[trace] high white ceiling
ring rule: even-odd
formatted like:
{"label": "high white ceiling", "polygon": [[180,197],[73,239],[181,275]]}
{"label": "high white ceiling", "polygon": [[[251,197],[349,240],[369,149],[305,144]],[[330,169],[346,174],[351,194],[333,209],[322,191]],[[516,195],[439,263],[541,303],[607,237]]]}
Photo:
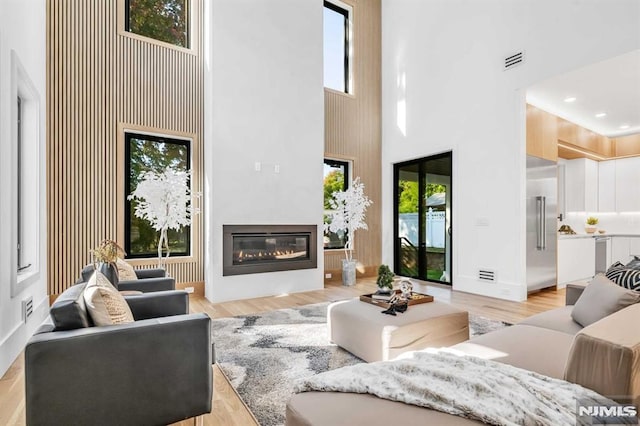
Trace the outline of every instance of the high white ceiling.
{"label": "high white ceiling", "polygon": [[[527,89],[527,102],[542,109],[600,134],[611,137],[640,133],[640,49],[626,54],[548,79]],[[576,97],[575,101],[571,103],[563,101],[569,97]],[[605,112],[606,116],[597,118],[596,114]],[[629,128],[620,128],[626,124]]]}

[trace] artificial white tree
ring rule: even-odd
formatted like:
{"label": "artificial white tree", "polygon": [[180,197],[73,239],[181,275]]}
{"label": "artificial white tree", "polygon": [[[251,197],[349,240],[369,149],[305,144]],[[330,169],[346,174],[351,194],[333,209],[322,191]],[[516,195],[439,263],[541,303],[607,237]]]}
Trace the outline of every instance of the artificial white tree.
{"label": "artificial white tree", "polygon": [[350,263],[353,259],[353,244],[355,231],[359,229],[368,229],[365,219],[366,211],[367,207],[371,205],[372,201],[364,194],[364,185],[358,176],[346,191],[337,191],[332,194],[332,198],[329,201],[332,211],[328,214],[330,222],[324,224],[325,232],[329,231],[336,233],[342,231],[346,232],[347,240],[345,246],[345,260]]}
{"label": "artificial white tree", "polygon": [[167,232],[170,228],[178,231],[184,226],[191,225],[193,215],[199,213],[199,209],[194,207],[193,198],[197,198],[201,195],[197,193],[192,196],[189,184],[190,172],[178,171],[168,167],[164,172],[157,173],[152,171],[143,172],[140,176],[140,181],[134,191],[128,196],[129,200],[137,199],[137,204],[134,212],[137,217],[148,221],[153,228],[160,233],[157,251],[159,267],[163,267],[162,247],[166,247],[166,259],[170,253]]}

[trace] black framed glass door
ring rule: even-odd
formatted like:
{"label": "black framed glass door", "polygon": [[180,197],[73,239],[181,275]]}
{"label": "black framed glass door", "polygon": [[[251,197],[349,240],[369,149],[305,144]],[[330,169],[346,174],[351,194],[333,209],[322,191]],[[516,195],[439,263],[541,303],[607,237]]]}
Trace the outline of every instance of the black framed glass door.
{"label": "black framed glass door", "polygon": [[394,165],[394,232],[395,250],[394,272],[398,275],[447,284],[451,284],[452,258],[451,228],[452,206],[452,152],[437,155],[401,163]]}

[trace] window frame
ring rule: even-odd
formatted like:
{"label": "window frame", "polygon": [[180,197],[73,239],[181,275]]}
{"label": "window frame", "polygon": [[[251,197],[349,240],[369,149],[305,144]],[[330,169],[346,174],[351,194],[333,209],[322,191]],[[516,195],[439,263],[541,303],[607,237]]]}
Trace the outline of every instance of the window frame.
{"label": "window frame", "polygon": [[[155,142],[176,144],[186,146],[187,154],[188,171],[190,172],[189,187],[191,191],[193,187],[194,172],[193,167],[193,139],[184,136],[157,134],[138,130],[133,130],[125,129],[123,133],[124,147],[123,171],[124,177],[124,184],[123,199],[124,203],[123,220],[124,225],[123,234],[124,242],[123,246],[126,253],[126,259],[141,260],[156,259],[158,253],[131,254],[131,200],[129,200],[131,180],[130,176],[131,166],[131,139],[135,138],[147,140]],[[193,255],[193,235],[194,221],[192,217],[192,222],[186,235],[187,241],[187,248],[186,252],[171,252],[168,259],[180,259],[191,258]]]}
{"label": "window frame", "polygon": [[324,86],[325,89],[338,93],[346,95],[353,95],[354,92],[352,78],[352,53],[351,49],[353,44],[352,41],[353,36],[352,33],[353,6],[337,0],[323,0],[323,7],[338,13],[344,17],[344,71],[344,91]]}
{"label": "window frame", "polygon": [[[326,165],[333,166],[335,165],[344,167],[345,172],[344,174],[343,191],[349,188],[352,180],[353,160],[349,159],[325,156],[323,160],[323,168],[325,164]],[[343,251],[345,247],[343,244],[341,247],[324,247],[324,243],[323,248],[325,252],[338,251]],[[324,217],[327,213],[333,211],[323,209],[323,225],[324,223]],[[323,232],[323,239],[325,235]]]}
{"label": "window frame", "polygon": [[187,13],[188,18],[187,27],[187,39],[189,47],[185,47],[174,44],[136,33],[128,30],[129,12],[129,0],[118,0],[118,12],[117,16],[118,24],[118,34],[133,39],[171,49],[194,55],[198,55],[199,43],[199,36],[202,26],[201,22],[197,19],[200,14],[200,0],[189,0],[189,5]]}
{"label": "window frame", "polygon": [[[40,279],[40,272],[42,251],[41,242],[41,193],[44,189],[41,173],[41,165],[44,160],[43,156],[40,94],[21,62],[16,52],[11,50],[11,74],[10,97],[12,99],[10,112],[11,124],[11,173],[12,177],[11,194],[11,202],[13,206],[10,220],[12,225],[10,262],[11,266],[11,297],[14,297]],[[25,176],[23,163],[28,157],[29,173]],[[23,225],[29,223],[28,229]],[[26,264],[20,265],[21,260]]]}

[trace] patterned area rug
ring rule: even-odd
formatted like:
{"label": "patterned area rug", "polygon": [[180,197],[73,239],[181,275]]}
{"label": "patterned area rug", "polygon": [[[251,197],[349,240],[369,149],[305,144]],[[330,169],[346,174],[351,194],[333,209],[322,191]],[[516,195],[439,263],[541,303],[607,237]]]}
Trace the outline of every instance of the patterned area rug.
{"label": "patterned area rug", "polygon": [[[213,321],[212,333],[215,344],[216,360],[221,369],[262,426],[284,425],[286,404],[291,395],[294,382],[299,379],[344,366],[364,362],[346,351],[328,342],[326,321],[327,303],[321,303],[268,312],[263,314],[217,319]],[[510,325],[474,315],[470,315],[470,330],[472,336],[480,335]]]}

